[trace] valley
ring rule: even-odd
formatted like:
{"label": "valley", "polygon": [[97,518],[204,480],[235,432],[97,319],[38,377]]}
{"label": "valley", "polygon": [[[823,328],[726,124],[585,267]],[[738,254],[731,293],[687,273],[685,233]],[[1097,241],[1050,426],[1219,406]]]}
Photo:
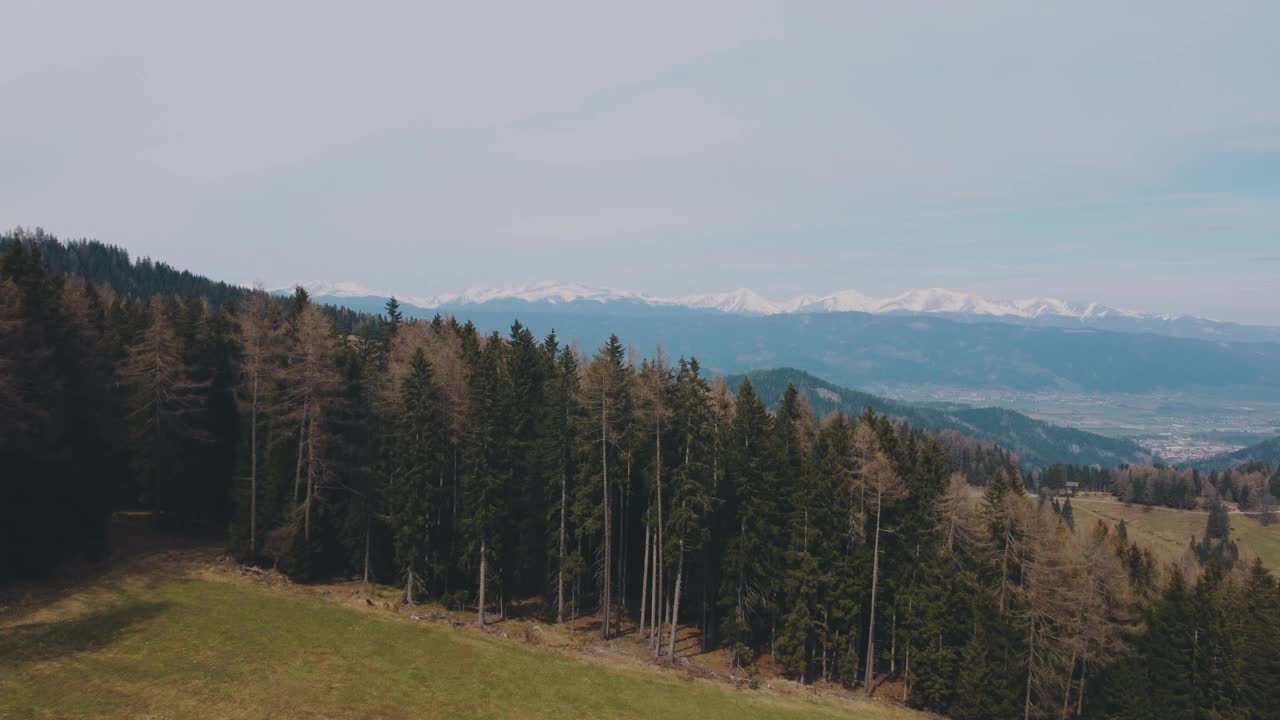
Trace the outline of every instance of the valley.
{"label": "valley", "polygon": [[1280,400],[1267,391],[1241,388],[1192,388],[1176,391],[1152,391],[1141,393],[1095,393],[962,388],[933,385],[872,385],[869,391],[913,403],[962,404],[972,406],[997,406],[1025,413],[1031,417],[1061,426],[1076,428],[1105,436],[1130,439],[1171,464],[1192,463],[1230,452],[1280,435]]}

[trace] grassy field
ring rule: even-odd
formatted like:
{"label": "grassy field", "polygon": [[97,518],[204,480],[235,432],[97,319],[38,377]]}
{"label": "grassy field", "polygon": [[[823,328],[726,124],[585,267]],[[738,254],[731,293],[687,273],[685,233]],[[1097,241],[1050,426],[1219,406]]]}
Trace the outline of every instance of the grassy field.
{"label": "grassy field", "polygon": [[887,720],[925,717],[887,704],[816,696],[795,687],[780,693],[743,689],[622,659],[597,660],[535,647],[468,628],[408,621],[387,611],[353,609],[296,589],[267,587],[154,567],[115,573],[17,611],[0,609],[0,717],[7,718],[435,718],[733,718],[836,718]]}
{"label": "grassy field", "polygon": [[[1088,495],[1071,499],[1077,527],[1088,527],[1097,519],[1102,519],[1110,525],[1117,525],[1122,518],[1126,521],[1129,537],[1150,548],[1162,562],[1180,562],[1187,549],[1191,536],[1202,537],[1205,531],[1206,513],[1133,505],[1125,505],[1106,495]],[[1274,570],[1280,570],[1280,525],[1265,527],[1256,520],[1245,515],[1233,514],[1230,518],[1232,535],[1244,556],[1261,558],[1266,565]]]}

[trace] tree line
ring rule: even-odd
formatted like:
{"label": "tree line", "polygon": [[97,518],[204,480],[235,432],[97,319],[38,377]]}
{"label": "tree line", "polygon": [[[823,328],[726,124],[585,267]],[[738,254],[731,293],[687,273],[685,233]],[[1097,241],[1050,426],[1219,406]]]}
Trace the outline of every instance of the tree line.
{"label": "tree line", "polygon": [[5,411],[0,460],[5,468],[2,574],[32,574],[73,555],[103,553],[110,509],[143,507],[173,528],[226,528],[229,548],[243,561],[273,565],[298,579],[351,576],[401,587],[405,604],[433,601],[473,612],[481,625],[523,611],[557,622],[588,616],[605,641],[631,630],[661,663],[695,652],[724,649],[730,671],[750,674],[767,660],[798,682],[837,683],[867,691],[892,680],[910,705],[962,718],[1047,717],[1158,717],[1134,698],[1161,697],[1159,717],[1262,717],[1275,703],[1280,594],[1262,566],[1228,571],[1210,560],[1196,578],[1160,568],[1117,527],[1074,528],[1048,507],[1027,497],[1018,470],[967,459],[966,466],[995,468],[980,490],[965,480],[941,439],[873,414],[816,416],[792,387],[771,411],[746,378],[734,389],[705,374],[695,359],[637,358],[615,337],[588,352],[514,322],[508,334],[483,335],[456,319],[407,320],[392,300],[381,317],[357,317],[347,326],[299,290],[285,299],[243,289],[218,304],[198,295],[135,295],[48,269],[40,242],[10,237],[0,264],[0,404]]}
{"label": "tree line", "polygon": [[1080,491],[1109,492],[1123,502],[1183,509],[1208,508],[1218,502],[1232,502],[1242,510],[1256,513],[1270,523],[1280,492],[1280,467],[1272,467],[1260,462],[1250,462],[1226,470],[1204,473],[1194,468],[1178,468],[1162,465],[1122,465],[1112,469],[1061,464],[1051,466],[1036,474],[1034,481],[1039,488],[1055,491],[1066,488],[1068,482],[1074,482]]}

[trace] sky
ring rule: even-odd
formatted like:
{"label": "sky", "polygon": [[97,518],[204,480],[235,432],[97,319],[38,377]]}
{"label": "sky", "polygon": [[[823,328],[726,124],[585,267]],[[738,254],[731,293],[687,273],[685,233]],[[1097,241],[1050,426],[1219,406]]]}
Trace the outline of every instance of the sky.
{"label": "sky", "polygon": [[1280,325],[1280,2],[1028,2],[332,3],[37,2],[6,0],[0,7],[5,36],[0,72],[0,227],[40,227],[61,237],[97,239],[220,279],[274,286],[304,281],[350,281],[416,296],[558,278],[667,296],[750,287],[772,298],[853,288],[882,297],[908,288],[945,287],[999,299],[1038,296]]}

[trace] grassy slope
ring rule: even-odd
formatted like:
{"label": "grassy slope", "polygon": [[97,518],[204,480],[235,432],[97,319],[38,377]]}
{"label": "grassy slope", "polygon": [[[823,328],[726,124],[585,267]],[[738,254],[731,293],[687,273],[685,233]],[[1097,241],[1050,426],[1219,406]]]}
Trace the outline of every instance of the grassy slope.
{"label": "grassy slope", "polygon": [[[1107,496],[1090,496],[1071,499],[1078,527],[1088,527],[1098,518],[1113,526],[1122,519],[1126,520],[1129,537],[1150,548],[1162,562],[1180,562],[1192,536],[1201,537],[1204,533],[1206,516],[1203,512],[1187,511],[1122,504]],[[1280,524],[1265,528],[1257,520],[1234,513],[1230,518],[1233,539],[1238,543],[1243,554],[1249,557],[1258,556],[1271,568],[1280,570]]]}
{"label": "grassy slope", "polygon": [[107,578],[22,618],[0,616],[0,717],[329,718],[650,718],[663,717],[734,718],[856,718],[884,720],[924,717],[889,705],[811,697],[796,692],[779,698],[652,668],[586,660],[448,626],[411,624],[382,613],[358,611],[299,593],[153,571]]}

